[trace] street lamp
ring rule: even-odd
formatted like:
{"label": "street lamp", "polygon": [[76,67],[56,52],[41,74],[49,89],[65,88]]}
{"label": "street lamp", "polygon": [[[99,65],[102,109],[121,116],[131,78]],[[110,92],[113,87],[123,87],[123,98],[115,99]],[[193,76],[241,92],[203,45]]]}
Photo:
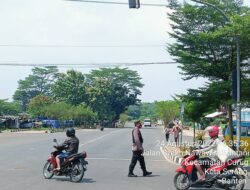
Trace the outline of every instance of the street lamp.
{"label": "street lamp", "polygon": [[[236,118],[237,122],[237,150],[239,150],[240,146],[241,129],[240,125],[241,121],[241,117],[240,100],[240,46],[239,39],[236,35],[235,41],[237,50],[237,64],[236,68],[237,72],[237,104],[236,102],[237,110]],[[229,23],[231,22],[230,20],[223,11],[214,5],[206,2],[204,2],[197,0],[191,0],[191,1],[198,3],[214,8],[216,10],[224,17],[225,23]]]}

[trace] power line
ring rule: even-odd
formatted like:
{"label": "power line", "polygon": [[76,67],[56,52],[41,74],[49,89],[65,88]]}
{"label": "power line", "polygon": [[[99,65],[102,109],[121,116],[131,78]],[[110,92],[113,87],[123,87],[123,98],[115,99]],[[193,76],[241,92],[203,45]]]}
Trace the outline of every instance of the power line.
{"label": "power line", "polygon": [[10,63],[12,62],[6,63],[8,62],[0,62],[0,66],[4,66],[19,67],[17,66],[26,67],[39,67],[54,66],[68,68],[74,67],[83,68],[103,67],[107,67],[126,66],[132,66],[151,65],[159,65],[174,64],[178,64],[177,62],[171,61],[168,61],[164,62],[139,62],[121,63],[117,62],[111,63],[34,63],[14,62]]}
{"label": "power line", "polygon": [[[90,3],[106,4],[110,4],[121,5],[127,5],[129,4],[124,2],[108,1],[98,1],[92,0],[94,1],[90,0],[65,0],[68,1],[76,1]],[[139,5],[148,6],[154,6],[161,7],[165,7],[168,5],[164,4],[152,4],[142,3]]]}
{"label": "power line", "polygon": [[0,47],[22,47],[27,48],[31,47],[40,48],[125,48],[130,47],[128,48],[146,47],[166,47],[166,45],[154,44],[144,44],[138,45],[134,44],[122,45],[79,45],[61,44],[0,44]]}

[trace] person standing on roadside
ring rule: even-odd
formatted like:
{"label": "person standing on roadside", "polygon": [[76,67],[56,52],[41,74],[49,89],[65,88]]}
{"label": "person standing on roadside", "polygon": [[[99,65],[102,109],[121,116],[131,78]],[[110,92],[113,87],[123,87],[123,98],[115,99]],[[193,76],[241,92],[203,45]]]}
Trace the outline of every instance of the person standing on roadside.
{"label": "person standing on roadside", "polygon": [[140,129],[142,126],[140,120],[134,123],[135,126],[132,132],[132,139],[133,143],[132,148],[133,156],[132,154],[131,164],[130,162],[128,177],[136,177],[138,176],[134,174],[133,171],[138,160],[140,163],[140,165],[143,172],[143,176],[147,176],[152,174],[152,172],[148,172],[146,169],[145,160],[144,161],[143,151],[144,153],[143,144],[143,139],[141,134]]}
{"label": "person standing on roadside", "polygon": [[179,135],[181,131],[181,129],[178,124],[176,124],[173,129],[174,137],[174,139],[177,147],[179,144]]}
{"label": "person standing on roadside", "polygon": [[171,131],[171,130],[169,126],[170,125],[166,126],[165,131],[166,142],[170,141],[169,140],[169,138]]}

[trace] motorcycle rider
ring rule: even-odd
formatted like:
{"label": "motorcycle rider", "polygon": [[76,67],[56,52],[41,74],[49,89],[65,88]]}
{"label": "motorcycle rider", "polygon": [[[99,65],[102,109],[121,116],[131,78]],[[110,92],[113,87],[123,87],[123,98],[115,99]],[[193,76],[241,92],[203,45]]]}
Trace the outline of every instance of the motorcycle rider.
{"label": "motorcycle rider", "polygon": [[205,181],[205,173],[202,168],[201,165],[208,166],[218,161],[219,161],[217,149],[218,143],[219,145],[220,139],[218,138],[219,130],[219,126],[217,125],[213,125],[215,126],[211,126],[206,129],[209,133],[210,138],[211,142],[210,142],[208,147],[203,148],[192,151],[197,154],[205,153],[208,157],[196,159],[194,162],[194,164],[200,175],[200,181],[203,182]]}
{"label": "motorcycle rider", "polygon": [[59,171],[61,168],[61,163],[69,156],[78,152],[79,144],[79,140],[75,135],[75,129],[73,128],[68,128],[66,131],[66,135],[68,138],[61,144],[53,147],[58,148],[64,148],[65,152],[63,152],[60,154],[56,156],[57,169],[56,167],[55,170]]}

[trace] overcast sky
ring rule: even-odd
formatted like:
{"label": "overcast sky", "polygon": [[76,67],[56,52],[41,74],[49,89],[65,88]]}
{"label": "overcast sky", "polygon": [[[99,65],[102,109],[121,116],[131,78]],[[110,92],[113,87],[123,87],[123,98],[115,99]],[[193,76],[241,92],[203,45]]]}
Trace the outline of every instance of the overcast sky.
{"label": "overcast sky", "polygon": [[[61,63],[74,64],[81,63],[86,65],[89,63],[120,63],[163,62],[172,60],[166,50],[166,43],[170,43],[174,41],[168,36],[167,32],[171,31],[166,13],[170,10],[164,7],[155,7],[143,6],[139,9],[129,9],[127,5],[120,5],[100,4],[81,2],[75,2],[60,0],[9,0],[0,2],[0,21],[1,25],[0,36],[0,63],[61,64]],[[156,100],[168,100],[175,94],[185,93],[188,88],[196,88],[203,85],[205,80],[199,79],[187,81],[183,81],[176,64],[170,65],[149,65],[128,67],[139,72],[145,86],[142,90],[141,100],[145,102],[152,102]],[[0,99],[11,99],[18,85],[18,80],[23,79],[29,75],[32,67],[0,66]],[[146,3],[165,4],[167,0],[141,0],[141,3]],[[22,45],[62,45],[65,47],[23,47]],[[71,67],[84,73],[88,73],[92,69]],[[128,2],[128,0],[109,0],[119,2]],[[245,4],[250,6],[250,0],[245,0]],[[68,46],[93,46],[91,47],[66,47]],[[65,72],[67,68],[60,68],[60,72]]]}

